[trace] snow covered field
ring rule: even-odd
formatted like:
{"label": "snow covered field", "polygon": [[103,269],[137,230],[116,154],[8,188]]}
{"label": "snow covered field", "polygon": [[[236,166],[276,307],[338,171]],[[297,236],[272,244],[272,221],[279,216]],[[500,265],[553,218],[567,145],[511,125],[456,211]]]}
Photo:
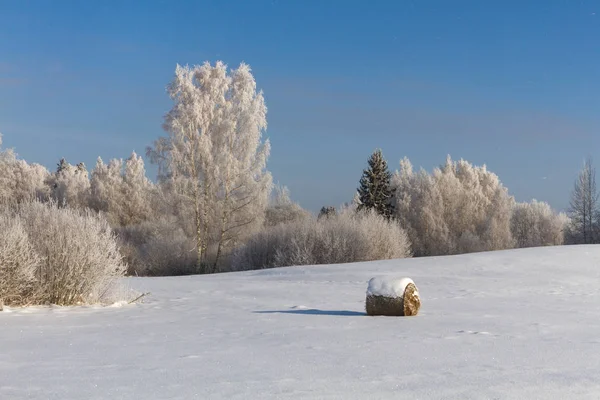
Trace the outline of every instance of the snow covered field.
{"label": "snow covered field", "polygon": [[[298,267],[207,276],[130,279],[129,284],[137,290],[153,293],[142,304],[120,307],[10,309],[0,314],[0,399],[136,399],[439,399],[496,398],[501,399],[600,398],[600,246],[579,246],[508,251],[449,257],[396,260],[345,265]],[[419,288],[423,303],[419,316],[410,318],[368,317],[363,314],[368,279],[376,275],[412,277]]]}

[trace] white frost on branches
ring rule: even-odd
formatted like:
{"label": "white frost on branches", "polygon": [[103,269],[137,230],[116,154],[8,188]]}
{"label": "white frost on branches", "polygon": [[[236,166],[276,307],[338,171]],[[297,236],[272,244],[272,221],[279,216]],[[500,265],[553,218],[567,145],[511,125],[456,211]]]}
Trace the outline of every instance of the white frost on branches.
{"label": "white frost on branches", "polygon": [[486,166],[477,167],[464,160],[453,161],[449,156],[446,163],[429,174],[422,170],[416,174],[409,160],[405,158],[400,163],[400,170],[395,173],[392,179],[392,185],[395,189],[396,217],[410,236],[414,253],[421,256],[464,253],[468,252],[503,249],[513,247],[510,226],[511,212],[514,200],[495,174],[487,170]]}
{"label": "white frost on branches", "polygon": [[[45,182],[50,174],[46,168],[38,164],[29,164],[25,161],[17,158],[16,153],[11,149],[0,149],[0,203],[20,203],[34,199],[46,199],[49,194],[48,188]],[[0,147],[2,144],[2,136],[0,133]]]}
{"label": "white frost on branches", "polygon": [[113,159],[106,165],[99,157],[94,169],[91,174],[90,191],[90,205],[94,210],[106,212],[113,226],[125,226],[137,224],[148,219],[151,213],[151,196],[153,188],[152,183],[147,179],[143,159],[134,152],[124,163],[122,159]]}
{"label": "white frost on branches", "polygon": [[[174,79],[167,89],[174,103],[173,107],[165,117],[164,127],[169,136],[159,138],[148,152],[154,162],[158,162],[161,181],[169,183],[176,194],[184,199],[187,206],[193,210],[198,268],[202,272],[212,272],[218,269],[220,258],[262,225],[272,183],[271,175],[265,168],[270,149],[269,140],[262,141],[262,135],[267,126],[266,109],[262,92],[258,91],[249,66],[242,63],[239,68],[228,72],[226,65],[218,61],[214,67],[208,62],[200,66],[177,66]],[[214,253],[209,267],[208,256],[209,248]]]}

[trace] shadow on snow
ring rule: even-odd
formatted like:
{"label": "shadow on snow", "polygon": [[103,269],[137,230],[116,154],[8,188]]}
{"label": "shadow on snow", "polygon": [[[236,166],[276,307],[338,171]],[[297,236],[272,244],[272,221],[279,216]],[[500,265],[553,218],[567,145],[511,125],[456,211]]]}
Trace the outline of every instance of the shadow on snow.
{"label": "shadow on snow", "polygon": [[284,310],[262,311],[256,311],[253,313],[264,314],[275,314],[279,313],[286,314],[315,315],[334,316],[364,316],[367,314],[364,312],[349,311],[339,310],[330,310],[308,309],[296,309],[292,310]]}

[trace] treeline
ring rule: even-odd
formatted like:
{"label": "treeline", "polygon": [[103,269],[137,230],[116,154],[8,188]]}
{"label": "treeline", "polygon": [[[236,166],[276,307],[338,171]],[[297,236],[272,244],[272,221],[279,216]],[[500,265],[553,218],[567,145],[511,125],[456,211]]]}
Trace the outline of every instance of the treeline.
{"label": "treeline", "polygon": [[[149,276],[221,272],[304,264],[335,263],[415,256],[429,256],[569,243],[594,243],[600,240],[600,214],[598,210],[594,171],[590,161],[586,162],[574,188],[569,215],[556,212],[545,202],[517,203],[493,172],[463,160],[455,161],[450,158],[432,172],[416,171],[408,159],[401,160],[398,171],[391,173],[380,149],[374,152],[362,174],[354,200],[340,208],[324,207],[316,217],[292,201],[286,188],[273,186],[271,175],[266,167],[271,145],[262,137],[267,125],[265,103],[247,64],[231,71],[220,62],[215,65],[177,67],[174,79],[167,88],[174,105],[164,118],[165,136],[157,139],[146,151],[148,158],[159,167],[155,182],[147,178],[143,158],[134,152],[126,159],[101,160],[89,171],[83,163],[73,165],[61,158],[55,171],[22,160],[10,149],[0,150],[0,202],[5,223],[23,237],[33,234],[24,228],[30,219],[26,206],[47,207],[57,218],[100,218],[108,223],[128,274]],[[9,269],[0,254],[0,273],[6,277]],[[88,233],[78,232],[80,240],[86,240]]]}

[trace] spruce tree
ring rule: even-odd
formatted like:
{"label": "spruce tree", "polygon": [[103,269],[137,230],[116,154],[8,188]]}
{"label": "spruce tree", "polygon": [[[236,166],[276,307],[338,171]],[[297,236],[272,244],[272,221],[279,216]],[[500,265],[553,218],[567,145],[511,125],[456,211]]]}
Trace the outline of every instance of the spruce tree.
{"label": "spruce tree", "polygon": [[335,217],[337,214],[336,208],[332,206],[330,206],[324,207],[326,206],[322,207],[318,216],[318,220],[325,218]]}
{"label": "spruce tree", "polygon": [[56,174],[58,175],[59,174],[68,167],[68,164],[65,158],[61,158],[57,166]]}
{"label": "spruce tree", "polygon": [[390,181],[392,175],[388,169],[387,163],[383,157],[381,150],[377,149],[371,156],[368,161],[369,167],[363,171],[358,192],[360,203],[358,207],[358,211],[366,209],[373,209],[379,214],[389,219],[394,214],[394,207],[392,200],[394,190],[391,187]]}

